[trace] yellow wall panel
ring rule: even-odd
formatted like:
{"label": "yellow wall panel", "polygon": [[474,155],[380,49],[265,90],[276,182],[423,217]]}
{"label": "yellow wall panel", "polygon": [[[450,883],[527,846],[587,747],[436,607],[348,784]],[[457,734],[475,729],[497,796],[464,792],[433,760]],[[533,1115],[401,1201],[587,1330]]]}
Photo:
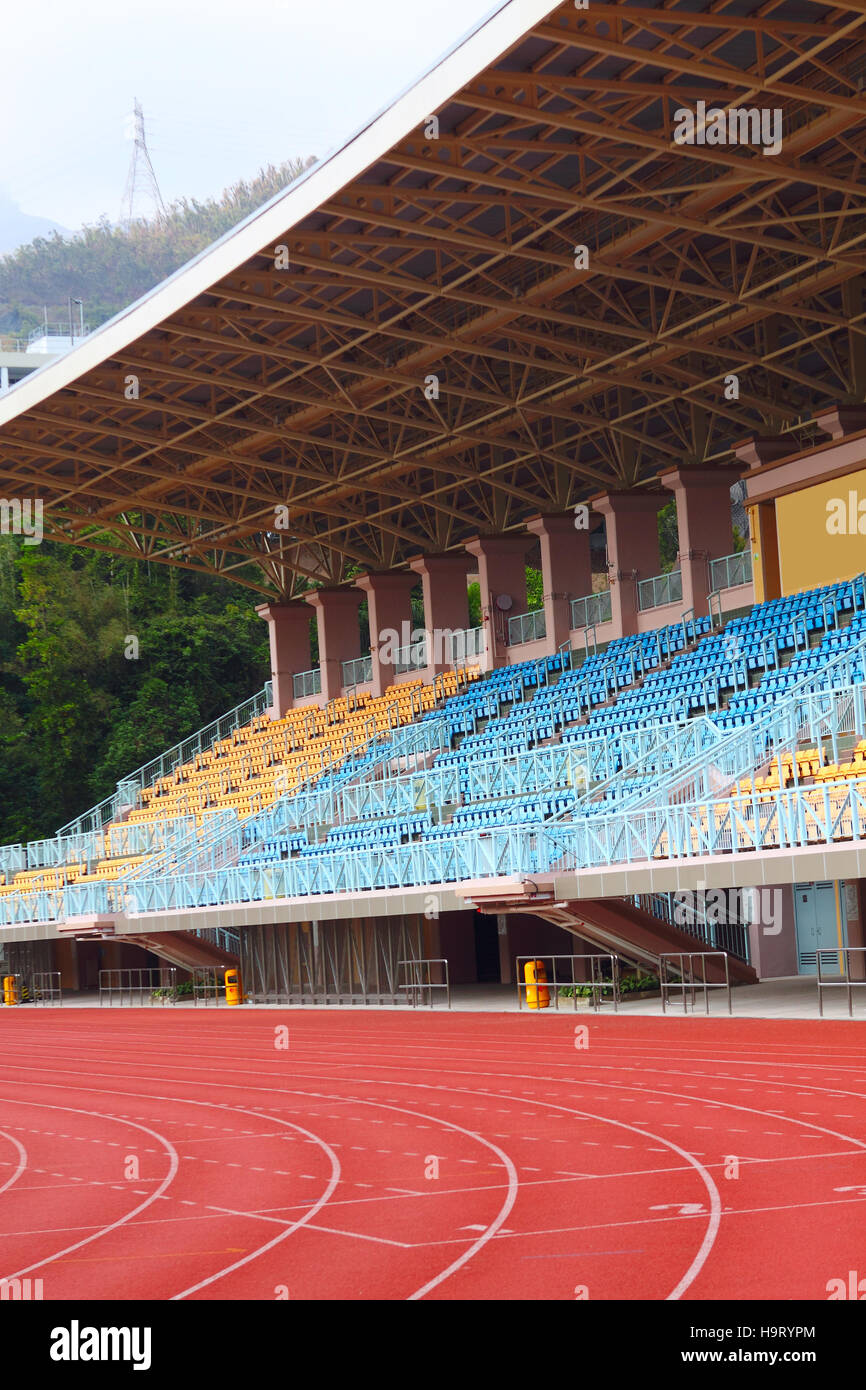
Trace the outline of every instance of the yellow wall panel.
{"label": "yellow wall panel", "polygon": [[782,593],[788,594],[853,577],[866,569],[866,469],[775,499]]}

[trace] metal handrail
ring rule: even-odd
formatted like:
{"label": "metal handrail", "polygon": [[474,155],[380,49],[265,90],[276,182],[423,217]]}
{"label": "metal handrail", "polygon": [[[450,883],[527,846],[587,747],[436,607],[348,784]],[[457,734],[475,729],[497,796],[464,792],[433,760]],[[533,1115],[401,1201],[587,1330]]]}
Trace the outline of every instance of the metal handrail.
{"label": "metal handrail", "polygon": [[123,1006],[126,1001],[131,1007],[135,1001],[140,1005],[171,1004],[176,1003],[177,968],[162,966],[161,967],[101,968],[98,976],[99,1006]]}
{"label": "metal handrail", "polygon": [[428,664],[426,632],[423,637],[395,650],[394,654],[393,667],[395,674],[401,674],[415,670],[423,670]]}
{"label": "metal handrail", "polygon": [[[845,988],[849,1018],[853,1016],[853,1003],[852,988],[866,987],[866,947],[837,946],[833,948],[818,948],[816,955],[817,972],[816,979],[818,993],[819,1017],[824,1017],[823,990],[830,988]],[[844,957],[844,965],[840,965],[840,973],[838,979],[828,979],[823,973],[824,955],[836,958]],[[864,970],[862,978],[851,978],[850,956],[862,957]]]}
{"label": "metal handrail", "polygon": [[116,817],[120,808],[122,795],[129,795],[153,783],[160,778],[171,773],[231,734],[236,729],[244,726],[269,709],[273,702],[272,682],[268,681],[262,690],[196,732],[122,778],[115,793],[59,829],[56,835],[61,836],[101,829]]}
{"label": "metal handrail", "polygon": [[367,683],[372,680],[372,655],[365,655],[342,663],[342,673],[343,685],[345,689],[352,689],[358,685]]}
{"label": "metal handrail", "polygon": [[[522,1011],[523,991],[548,986],[554,992],[554,1010],[559,1011],[560,989],[573,987],[572,999],[574,1012],[578,1009],[578,988],[590,988],[590,1007],[596,1012],[605,1001],[603,996],[606,991],[612,991],[611,1000],[615,1013],[621,999],[619,965],[618,957],[611,953],[594,953],[585,955],[551,954],[536,953],[515,958],[518,1010]],[[526,981],[523,967],[528,962],[551,962],[553,978],[536,982]],[[557,965],[558,961],[569,961],[571,965],[571,978],[567,980],[557,979]],[[575,978],[575,964],[576,960],[589,965],[590,975],[589,980]],[[602,974],[602,962],[608,963],[610,970],[610,979]]]}
{"label": "metal handrail", "polygon": [[682,583],[682,574],[680,570],[672,570],[670,572],[638,581],[638,609],[644,611],[681,601],[683,596]]}
{"label": "metal handrail", "polygon": [[[694,1013],[698,992],[703,991],[705,1013],[709,1016],[709,991],[713,989],[726,989],[728,1013],[732,1014],[731,990],[728,954],[723,951],[704,952],[664,952],[658,957],[662,1012],[666,1013],[668,990],[682,989],[683,1012],[687,1014],[690,994],[692,1009]],[[722,960],[725,977],[724,981],[711,981],[707,979],[706,966],[710,959]],[[675,980],[668,974],[670,970],[676,971],[680,978]],[[700,974],[695,963],[699,964]]]}
{"label": "metal handrail", "polygon": [[[430,990],[429,1007],[433,1007],[433,990],[445,989],[446,1008],[451,1009],[451,996],[449,966],[447,958],[431,958],[419,960],[402,960],[397,962],[398,978],[396,987],[397,991],[406,990],[409,994],[412,1007],[419,1007],[419,1002],[423,1005],[423,994]],[[402,984],[399,979],[399,971],[406,967],[410,974],[420,972],[421,967],[426,967],[426,979],[410,979]],[[430,977],[432,966],[443,967],[444,981],[433,981]]]}
{"label": "metal handrail", "polygon": [[225,988],[225,975],[229,965],[194,967],[191,972],[193,1005],[197,1007],[199,1003],[208,1008],[212,1002],[217,1007],[227,1003]]}
{"label": "metal handrail", "polygon": [[474,628],[458,629],[451,632],[449,659],[452,664],[462,664],[470,659],[483,654],[485,645],[485,628],[482,626]]}
{"label": "metal handrail", "polygon": [[33,976],[33,1003],[37,1006],[62,1006],[62,988],[60,971],[46,971],[42,972],[35,972]]}

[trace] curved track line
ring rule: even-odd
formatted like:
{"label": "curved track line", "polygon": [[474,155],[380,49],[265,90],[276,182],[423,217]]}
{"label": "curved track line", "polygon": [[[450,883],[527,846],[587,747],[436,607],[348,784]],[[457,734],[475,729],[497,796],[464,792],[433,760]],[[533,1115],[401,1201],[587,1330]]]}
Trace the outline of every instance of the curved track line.
{"label": "curved track line", "polygon": [[[625,1122],[540,1099],[521,1098],[521,1102],[542,1106],[580,1117],[594,1119],[653,1139],[679,1154],[696,1170],[704,1183],[710,1199],[709,1219],[703,1241],[690,1266],[665,1301],[678,1300],[697,1276],[706,1261],[718,1233],[722,1212],[720,1194],[712,1176],[696,1157],[667,1138]],[[514,1193],[510,1201],[511,1185],[501,1212],[472,1247],[442,1273],[410,1297],[409,1301],[419,1299],[464,1264],[495,1235],[514,1205],[517,1193],[517,1176],[515,1171]],[[479,1140],[500,1155],[507,1164],[509,1171],[513,1169],[512,1161],[491,1140],[440,1117],[422,1116],[431,1119]],[[350,1102],[396,1110],[400,1113],[421,1116],[423,1112],[417,1112],[374,1100],[363,1100],[353,1097]],[[455,1089],[458,1094],[503,1099],[507,1097],[503,1094],[460,1087]],[[448,1086],[433,1087],[425,1083],[400,1083],[415,1089],[449,1090]],[[394,1084],[370,1081],[366,1084]]]}
{"label": "curved track line", "polygon": [[[149,1127],[131,1120],[123,1119],[120,1122],[142,1131],[163,1144],[169,1157],[169,1172],[156,1189],[140,1204],[114,1222],[104,1226],[94,1233],[71,1245],[11,1275],[4,1276],[0,1282],[12,1280],[50,1263],[77,1250],[123,1225],[159,1198],[171,1184],[178,1170],[179,1160],[177,1152],[168,1139]],[[58,1110],[99,1119],[111,1118],[94,1111],[33,1101],[23,1101],[4,1098],[4,1103],[23,1105],[38,1109]]]}
{"label": "curved track line", "polygon": [[[695,1102],[699,1101],[707,1105],[736,1110],[756,1115],[765,1118],[770,1117],[826,1134],[851,1144],[860,1149],[866,1149],[866,1142],[813,1123],[773,1111],[767,1111],[741,1104],[672,1091],[665,1091],[654,1088],[632,1086],[625,1083],[619,1083],[607,1080],[594,1080],[589,1078],[543,1077],[522,1073],[504,1073],[500,1072],[493,1074],[503,1080],[529,1080],[536,1084],[543,1080],[561,1084],[578,1084],[600,1086],[608,1086],[619,1091],[627,1090],[632,1091],[637,1091],[642,1095],[649,1093],[655,1095],[661,1095]],[[710,1226],[713,1220],[713,1214],[711,1209],[711,1221],[699,1252],[686,1274],[666,1300],[679,1299],[683,1293],[694,1279],[705,1262],[715,1238],[719,1222],[717,1221],[712,1231],[712,1238],[708,1239],[711,1234]],[[456,1262],[445,1271],[434,1281],[429,1285],[425,1285],[422,1290],[417,1291],[413,1298],[418,1298],[438,1283],[443,1281],[452,1272],[475,1254],[482,1244],[486,1244],[495,1232],[493,1230],[479,1238],[468,1251],[464,1253],[464,1258]],[[667,1147],[676,1151],[698,1170],[702,1167],[694,1157],[663,1136],[652,1136]],[[283,1094],[294,1094],[307,1096],[311,1093],[294,1089],[288,1091],[284,1088],[279,1088],[275,1086],[266,1086],[254,1088],[272,1093]],[[378,1080],[371,1078],[353,1078],[352,1082],[356,1085],[368,1084],[381,1085],[395,1084],[394,1080]],[[437,1089],[428,1083],[415,1083],[400,1081],[399,1084],[412,1089]],[[344,1085],[348,1083],[345,1077],[312,1076],[311,1080],[319,1082],[326,1080],[334,1080]],[[459,1088],[439,1087],[438,1089],[451,1089],[463,1094],[483,1095],[485,1092],[476,1092],[472,1088],[464,1087]],[[531,1098],[523,1097],[524,1101],[529,1099],[532,1104],[548,1105],[553,1108],[568,1110],[568,1107],[560,1106],[553,1102],[531,1100]],[[400,1109],[382,1102],[370,1101],[361,1103],[370,1104],[380,1108]],[[461,1128],[437,1117],[427,1117],[435,1122],[447,1124],[454,1128]],[[615,1067],[611,1065],[595,1064],[606,1070],[621,1070],[622,1066]],[[508,1212],[506,1212],[493,1223],[498,1230]],[[608,1122],[627,1128],[632,1128],[624,1122],[609,1120]],[[497,1147],[479,1136],[475,1136],[492,1148]],[[106,1079],[113,1080],[118,1079],[111,1074],[103,1074]],[[186,1103],[209,1105],[216,1104],[209,1102],[193,1102]],[[718,1199],[718,1192],[713,1182],[712,1186]],[[99,1090],[95,1087],[83,1087],[82,1089]],[[570,1113],[580,1114],[589,1112],[570,1111]],[[601,1118],[607,1121],[607,1117],[592,1116],[595,1118]],[[648,1135],[649,1131],[637,1131]],[[782,1083],[791,1086],[795,1083]],[[701,1263],[696,1266],[698,1259]],[[475,1076],[477,1072],[469,1074]],[[131,1094],[121,1092],[119,1094]],[[713,1200],[711,1192],[711,1204]],[[719,1210],[719,1220],[721,1214]]]}
{"label": "curved track line", "polygon": [[[490,1140],[451,1121],[384,1102],[352,1097],[351,1103],[391,1110],[455,1130],[485,1145],[502,1161],[509,1178],[508,1190],[499,1213],[469,1248],[443,1271],[408,1297],[407,1301],[418,1301],[462,1267],[489,1242],[504,1223],[515,1204],[519,1183],[517,1173],[511,1158]],[[680,1155],[699,1173],[710,1198],[709,1220],[702,1244],[692,1262],[667,1300],[678,1300],[700,1272],[715,1241],[721,1218],[721,1199],[711,1175],[696,1157],[665,1137],[624,1122],[540,1100],[530,1099],[529,1103],[563,1111],[584,1118],[592,1118],[651,1138]],[[264,1253],[312,1218],[332,1195],[334,1182],[325,1196],[304,1217],[254,1252],[210,1278],[174,1296],[174,1300],[183,1298]],[[249,1114],[270,1121],[272,1117],[215,1102],[180,1099],[182,1103],[218,1108],[241,1114]],[[310,1093],[296,1088],[266,1087],[255,1088],[272,1093],[312,1098]],[[492,1093],[461,1087],[453,1090],[479,1098]],[[428,1090],[440,1089],[429,1084],[402,1082],[407,1088]],[[368,1079],[363,1084],[383,1085],[392,1083]],[[288,1121],[277,1121],[294,1128],[301,1128]],[[309,1131],[303,1131],[318,1142],[325,1144]],[[107,1092],[113,1094],[132,1095],[139,1099],[136,1093]]]}
{"label": "curved track line", "polygon": [[[487,1228],[462,1255],[437,1276],[409,1297],[409,1301],[418,1300],[469,1261],[495,1234],[507,1218],[516,1199],[519,1182],[514,1164],[506,1153],[491,1141],[450,1121],[383,1102],[353,1098],[351,1102],[391,1110],[446,1126],[482,1143],[499,1157],[508,1175],[508,1189],[500,1211]],[[332,1175],[324,1194],[304,1217],[293,1223],[276,1237],[245,1257],[206,1279],[173,1296],[171,1302],[183,1299],[263,1254],[312,1219],[330,1198],[339,1180],[340,1172],[339,1160],[328,1144],[317,1135],[290,1121],[278,1119],[277,1123],[304,1133],[326,1151],[332,1163]],[[270,1122],[276,1118],[223,1103],[149,1094],[148,1099],[219,1109],[225,1112],[250,1115]],[[296,1095],[310,1099],[310,1092],[290,1088],[256,1087],[270,1094]],[[74,1088],[89,1090],[103,1095],[110,1094],[142,1099],[139,1093],[87,1086]],[[38,1106],[40,1102],[14,1102]],[[106,1079],[118,1079],[109,1074]]]}
{"label": "curved track line", "polygon": [[15,1137],[5,1131],[0,1130],[0,1136],[6,1139],[18,1150],[19,1162],[15,1171],[4,1183],[0,1184],[0,1194],[10,1188],[18,1179],[27,1168],[27,1151],[23,1144]]}
{"label": "curved track line", "polygon": [[[351,1103],[387,1109],[417,1118],[422,1118],[456,1131],[486,1146],[500,1159],[508,1176],[508,1187],[500,1210],[489,1225],[465,1251],[445,1269],[408,1297],[406,1301],[418,1301],[462,1267],[490,1241],[503,1224],[513,1207],[517,1196],[519,1181],[516,1168],[510,1157],[500,1147],[476,1132],[440,1117],[429,1115],[385,1102],[353,1097]],[[302,1091],[295,1091],[290,1094],[309,1095]]]}
{"label": "curved track line", "polygon": [[[179,1162],[178,1154],[173,1145],[156,1131],[134,1121],[121,1117],[107,1116],[99,1112],[54,1105],[36,1101],[21,1101],[4,1098],[5,1102],[45,1109],[60,1110],[101,1119],[112,1119],[144,1131],[164,1144],[170,1156],[170,1171],[159,1187],[142,1203],[117,1221],[108,1225],[77,1243],[5,1278],[13,1279],[60,1258],[125,1224],[163,1194],[177,1173]],[[246,1256],[178,1294],[172,1296],[172,1301],[184,1298],[253,1260],[281,1241],[312,1218],[329,1199],[339,1181],[340,1165],[337,1156],[327,1143],[318,1136],[291,1121],[277,1120],[279,1124],[304,1134],[323,1148],[331,1161],[331,1178],[323,1195],[307,1213],[272,1240]],[[272,1117],[262,1115],[258,1112],[215,1102],[198,1101],[174,1097],[161,1097],[167,1101],[216,1108],[236,1114],[244,1114],[271,1122]],[[136,1093],[111,1092],[114,1094],[126,1094],[141,1099]]]}
{"label": "curved track line", "polygon": [[[303,1127],[286,1120],[279,1120],[278,1123],[304,1134],[323,1149],[331,1163],[331,1175],[325,1190],[313,1206],[300,1218],[279,1233],[272,1239],[245,1256],[195,1284],[172,1296],[170,1301],[179,1301],[197,1292],[254,1260],[279,1244],[301,1227],[308,1223],[327,1203],[340,1180],[341,1167],[337,1156],[324,1139]],[[271,1122],[272,1117],[240,1107],[219,1106],[231,1113],[248,1115]],[[216,1103],[188,1101],[181,1103],[210,1105]]]}
{"label": "curved track line", "polygon": [[[680,1155],[697,1171],[708,1193],[710,1201],[709,1219],[701,1246],[686,1271],[665,1301],[678,1301],[700,1272],[707,1259],[714,1244],[721,1222],[722,1209],[720,1193],[710,1172],[694,1155],[671,1140],[635,1125],[605,1116],[575,1109],[542,1099],[522,1098],[520,1102],[541,1105],[583,1118],[590,1118],[625,1129],[635,1134],[652,1138]],[[470,1092],[479,1096],[485,1092]]]}
{"label": "curved track line", "polygon": [[[537,1073],[481,1071],[463,1071],[455,1074],[479,1080],[488,1075],[502,1081],[524,1080],[537,1084],[542,1081],[560,1085],[586,1085],[614,1087],[618,1090],[635,1090],[640,1095],[657,1094],[694,1102],[699,1099],[704,1104],[736,1109],[817,1130],[866,1150],[866,1142],[810,1122],[772,1111],[688,1093],[672,1091],[651,1091],[647,1088],[603,1079],[597,1080],[585,1077],[542,1076]],[[398,1085],[413,1089],[420,1084],[393,1078],[381,1079],[366,1077],[348,1078],[315,1072],[305,1074],[311,1082],[335,1081],[343,1085]],[[121,1095],[135,1099],[159,1099],[179,1103],[218,1106],[218,1102],[198,1102],[175,1096],[161,1096],[86,1085],[66,1085],[67,1090],[84,1090],[91,1093]],[[243,1089],[268,1093],[313,1095],[297,1088],[279,1088],[275,1085],[255,1086],[246,1085]],[[112,1073],[79,1071],[69,1073],[79,1078],[86,1076],[115,1081],[122,1079]],[[239,1082],[207,1082],[199,1079],[198,1085],[221,1085],[222,1089],[233,1088],[242,1089]],[[623,1071],[624,1064],[612,1065],[596,1062],[595,1067],[600,1070]],[[38,1067],[26,1068],[20,1070],[47,1071],[55,1078],[62,1073],[56,1068]],[[58,1088],[58,1081],[38,1081],[30,1079],[30,1085]],[[145,1076],[141,1081],[177,1082],[177,1078]],[[833,1094],[848,1094],[864,1100],[862,1093],[842,1091],[832,1086]],[[423,1089],[438,1089],[431,1083],[423,1083]],[[191,1085],[195,1083],[181,1080],[180,1085]],[[40,1102],[13,1102],[21,1104],[40,1104]],[[329,1063],[312,1063],[326,1068]],[[781,1084],[793,1087],[795,1082]],[[0,1076],[0,1086],[5,1081]]]}

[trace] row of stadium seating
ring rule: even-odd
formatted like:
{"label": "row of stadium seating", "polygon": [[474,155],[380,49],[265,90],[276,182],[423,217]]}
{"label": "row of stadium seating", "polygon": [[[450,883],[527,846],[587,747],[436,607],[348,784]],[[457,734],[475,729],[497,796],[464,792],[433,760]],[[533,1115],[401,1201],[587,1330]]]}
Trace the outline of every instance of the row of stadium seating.
{"label": "row of stadium seating", "polygon": [[[534,795],[474,801],[468,793],[470,772],[480,758],[509,758],[555,736],[557,727],[572,722],[562,735],[563,742],[580,743],[595,735],[674,720],[669,691],[660,715],[656,690],[667,683],[676,694],[714,678],[723,693],[731,652],[752,654],[753,662],[745,667],[742,681],[759,676],[758,695],[749,708],[754,719],[765,706],[764,688],[786,670],[783,653],[801,651],[806,631],[821,640],[817,647],[789,662],[795,672],[786,689],[807,669],[820,670],[840,649],[856,640],[864,623],[863,594],[849,585],[835,585],[779,603],[759,605],[746,617],[733,620],[722,633],[709,633],[709,620],[666,628],[611,644],[605,653],[592,657],[576,670],[565,670],[553,684],[547,680],[563,669],[559,657],[549,658],[545,668],[534,662],[501,669],[446,706],[443,714],[460,746],[437,756],[431,767],[457,768],[465,804],[449,814],[438,812],[432,825],[421,819],[413,833],[410,821],[400,822],[401,840],[414,834],[426,842],[438,842],[462,831],[542,823],[551,816],[576,812],[577,792],[545,797]],[[820,767],[817,750],[807,751],[802,760],[801,784],[863,774],[866,770],[853,754],[850,765]],[[651,790],[656,778],[649,774],[624,778],[580,813],[595,814],[631,793]],[[461,735],[470,708],[488,720],[481,733]],[[383,831],[378,820],[372,818],[355,821],[361,843],[367,826],[377,844]],[[740,789],[753,795],[772,788],[772,772],[767,779],[749,779]],[[575,723],[586,704],[574,695],[580,683],[595,707],[588,716]],[[612,702],[613,684],[600,674],[606,664],[615,676],[619,696]],[[768,644],[761,634],[774,621],[776,644]],[[659,670],[658,653],[672,652],[671,665]],[[741,695],[736,722],[748,718]],[[340,843],[351,844],[350,831],[341,829]],[[243,863],[256,863],[255,851],[246,852]],[[702,638],[692,650],[684,651],[685,642]],[[332,835],[315,852],[327,851]],[[599,709],[607,687],[609,704]],[[721,721],[725,707],[711,712]],[[516,698],[529,690],[529,699]]]}
{"label": "row of stadium seating", "polygon": [[[446,671],[427,687],[417,678],[388,687],[381,698],[362,694],[355,699],[337,698],[325,710],[314,706],[295,708],[277,722],[262,714],[141,791],[142,805],[132,810],[127,820],[140,825],[190,815],[201,825],[208,811],[233,809],[241,820],[269,805],[310,779],[321,779],[325,771],[365,745],[371,735],[411,725],[420,714],[436,708],[437,701],[456,695],[458,675]],[[69,885],[114,880],[146,863],[146,856],[121,854],[94,863],[73,862],[54,869],[24,869],[0,882],[0,896],[42,890],[55,891]],[[461,679],[472,682],[480,677],[478,666],[461,673]],[[363,756],[353,762],[356,769],[363,761]]]}
{"label": "row of stadium seating", "polygon": [[[427,687],[415,679],[390,688],[385,695],[294,710],[276,722],[262,715],[145,789],[129,820],[142,826],[188,813],[202,828],[206,815],[229,811],[251,824],[239,866],[343,855],[367,846],[391,849],[412,842],[439,844],[457,835],[510,826],[542,825],[552,818],[585,817],[614,808],[624,798],[652,794],[659,768],[650,758],[642,768],[626,770],[591,802],[582,797],[583,785],[492,799],[472,789],[479,762],[502,763],[549,744],[580,750],[631,730],[677,730],[689,716],[705,715],[723,730],[750,724],[807,673],[815,675],[866,633],[865,585],[849,582],[766,603],[714,632],[708,618],[674,624],[636,637],[620,638],[573,670],[566,655],[496,669],[482,680],[475,668],[462,692],[453,672]],[[312,844],[306,833],[269,835],[260,814],[308,785],[340,788],[388,764],[392,774],[405,771],[408,742],[426,728],[436,732],[423,766],[458,773],[460,797],[447,806],[417,803],[414,814],[364,816],[318,827]],[[148,872],[149,856],[120,855],[12,875],[0,890],[4,894],[116,879],[122,874]],[[797,763],[804,795],[816,799],[837,781],[864,776],[861,744],[831,766],[822,763],[818,750],[805,749]],[[755,814],[755,800],[791,783],[788,763],[739,782],[744,815]]]}

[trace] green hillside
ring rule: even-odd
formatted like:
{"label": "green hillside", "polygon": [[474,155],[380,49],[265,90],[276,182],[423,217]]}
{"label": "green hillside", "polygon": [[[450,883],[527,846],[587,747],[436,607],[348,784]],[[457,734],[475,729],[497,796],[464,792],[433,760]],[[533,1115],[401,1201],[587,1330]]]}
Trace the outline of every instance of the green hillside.
{"label": "green hillside", "polygon": [[56,235],[37,239],[0,259],[0,334],[24,336],[43,322],[43,307],[47,307],[49,322],[66,323],[69,297],[83,299],[87,323],[93,329],[144,294],[291,183],[314,160],[296,159],[260,171],[253,179],[237,183],[217,197],[209,200],[180,199],[171,205],[165,217],[149,221],[141,220],[124,227],[111,226],[106,219],[67,238]]}

